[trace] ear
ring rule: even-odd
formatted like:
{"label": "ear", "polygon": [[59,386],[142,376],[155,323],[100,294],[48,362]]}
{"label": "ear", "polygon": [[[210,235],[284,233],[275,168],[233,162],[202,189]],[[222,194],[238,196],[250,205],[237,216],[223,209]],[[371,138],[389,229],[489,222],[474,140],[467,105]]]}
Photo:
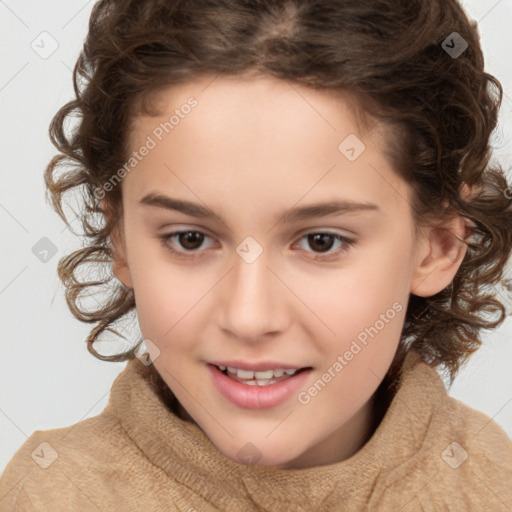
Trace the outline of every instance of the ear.
{"label": "ear", "polygon": [[[128,263],[122,218],[118,226],[116,226],[111,234],[110,239],[114,253],[112,264],[112,271],[116,278],[127,288],[133,288],[133,285]],[[101,201],[102,207],[107,217],[110,215],[110,208],[106,200],[102,199]]]}
{"label": "ear", "polygon": [[463,260],[467,250],[467,246],[464,242],[467,238],[467,231],[468,219],[458,216],[438,225],[423,229],[421,238],[417,243],[417,255],[411,281],[411,294],[426,297],[434,295],[442,290],[450,284],[455,276]]}

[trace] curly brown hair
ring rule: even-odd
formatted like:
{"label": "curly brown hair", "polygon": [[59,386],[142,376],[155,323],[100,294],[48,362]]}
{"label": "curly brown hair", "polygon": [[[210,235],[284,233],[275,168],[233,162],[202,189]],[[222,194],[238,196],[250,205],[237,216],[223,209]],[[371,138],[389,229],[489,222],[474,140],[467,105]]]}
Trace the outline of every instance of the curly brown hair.
{"label": "curly brown hair", "polygon": [[[49,136],[59,152],[46,167],[45,182],[53,207],[71,230],[62,207],[63,193],[76,188],[84,205],[79,217],[88,244],[59,260],[58,274],[65,287],[67,304],[75,317],[84,322],[97,323],[86,340],[89,351],[101,360],[120,361],[134,358],[141,342],[123,353],[108,356],[99,354],[92,345],[104,330],[119,334],[112,325],[135,309],[134,292],[115,280],[110,268],[114,255],[112,241],[122,217],[121,186],[106,193],[104,210],[97,192],[129,158],[128,139],[132,122],[138,114],[156,114],[150,105],[157,92],[206,74],[221,76],[268,76],[357,98],[357,109],[364,123],[379,121],[393,130],[388,142],[388,154],[398,175],[413,187],[413,214],[417,227],[456,214],[472,221],[466,255],[451,285],[431,297],[410,295],[399,347],[384,383],[390,385],[408,350],[416,350],[432,366],[448,370],[451,384],[462,364],[480,347],[479,330],[499,327],[507,313],[496,294],[512,247],[512,218],[510,189],[501,166],[491,164],[490,136],[495,128],[503,92],[498,79],[486,73],[476,23],[470,21],[456,0],[282,0],[144,0],[100,0],[92,10],[88,34],[72,75],[76,99],[65,104],[52,119]],[[107,286],[106,299],[96,309],[87,310],[79,304],[80,295]],[[106,270],[100,279],[80,281],[74,273],[83,266],[102,265]],[[81,120],[68,135],[63,123],[75,115]],[[455,40],[468,46],[461,55],[449,54]],[[460,194],[465,183],[473,192],[468,198]],[[55,177],[56,171],[70,163],[71,167]],[[498,319],[486,317],[498,312]]]}

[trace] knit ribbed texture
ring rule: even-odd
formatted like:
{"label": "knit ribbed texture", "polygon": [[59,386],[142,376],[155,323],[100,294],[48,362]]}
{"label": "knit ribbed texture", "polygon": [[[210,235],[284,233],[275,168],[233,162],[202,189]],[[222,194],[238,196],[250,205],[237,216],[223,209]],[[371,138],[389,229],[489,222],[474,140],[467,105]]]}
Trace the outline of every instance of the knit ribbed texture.
{"label": "knit ribbed texture", "polygon": [[[136,359],[130,361],[112,385],[109,403],[101,414],[64,428],[34,432],[12,458],[0,480],[0,511],[43,511],[126,512],[179,511],[184,512],[235,511],[301,512],[312,511],[398,511],[402,512],[477,511],[510,512],[512,508],[512,443],[500,426],[484,414],[449,396],[439,375],[411,351],[404,361],[401,381],[388,409],[372,437],[355,455],[339,463],[305,469],[289,470],[239,464],[224,456],[198,426],[178,418],[161,399],[149,377],[151,370]],[[56,451],[57,459],[45,470],[35,460],[50,460]]]}

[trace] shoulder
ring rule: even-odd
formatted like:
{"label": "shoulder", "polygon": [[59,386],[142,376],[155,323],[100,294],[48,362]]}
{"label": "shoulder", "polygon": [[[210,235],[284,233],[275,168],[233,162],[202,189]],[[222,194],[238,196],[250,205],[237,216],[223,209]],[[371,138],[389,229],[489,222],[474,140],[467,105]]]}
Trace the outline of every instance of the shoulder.
{"label": "shoulder", "polygon": [[[504,431],[492,418],[481,412],[446,394],[439,402],[430,419],[419,451],[402,465],[386,476],[384,495],[385,508],[389,504],[405,506],[404,511],[425,512],[434,512],[438,510],[461,511],[492,510],[496,512],[512,510],[512,442]],[[410,498],[405,499],[406,493]]]}
{"label": "shoulder", "polygon": [[446,422],[452,432],[461,438],[472,451],[475,456],[488,457],[492,457],[494,464],[510,468],[512,463],[512,441],[500,425],[493,419],[484,413],[450,396],[446,396],[442,405],[439,410],[439,418]]}
{"label": "shoulder", "polygon": [[[452,469],[465,468],[460,473],[468,478],[479,478],[483,479],[492,486],[493,483],[506,482],[509,486],[512,481],[512,441],[500,425],[493,419],[484,413],[446,394],[436,411],[432,419],[431,435],[437,432],[441,433],[440,442],[450,441],[441,454],[443,462]],[[509,494],[512,490],[508,486]]]}
{"label": "shoulder", "polygon": [[130,449],[130,443],[116,419],[106,410],[99,415],[82,421],[67,427],[35,432],[27,439],[10,460],[1,477],[0,484],[0,511],[23,510],[37,511],[47,510],[51,504],[54,510],[58,510],[55,506],[61,506],[63,510],[77,509],[87,511],[92,510],[97,511],[101,504],[96,504],[88,492],[91,487],[109,479],[115,474],[119,459],[117,455],[125,449]]}
{"label": "shoulder", "polygon": [[[512,509],[512,442],[504,431],[492,418],[454,398],[447,395],[433,420],[437,424],[433,430],[441,433],[438,440],[429,439],[433,449],[432,457],[425,455],[426,459],[432,458],[437,460],[428,466],[438,473],[432,476],[439,487],[437,491],[439,497],[439,490],[445,493],[449,493],[453,508],[457,500],[460,505],[465,505],[468,510],[480,510],[507,511]],[[443,502],[447,500],[444,496],[437,498]]]}

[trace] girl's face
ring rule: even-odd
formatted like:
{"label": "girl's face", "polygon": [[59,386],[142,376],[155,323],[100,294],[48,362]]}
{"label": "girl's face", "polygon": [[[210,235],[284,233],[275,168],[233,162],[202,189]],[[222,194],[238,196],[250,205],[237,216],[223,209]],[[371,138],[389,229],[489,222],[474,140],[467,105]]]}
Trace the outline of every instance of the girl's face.
{"label": "girl's face", "polygon": [[[409,294],[430,295],[447,286],[454,274],[446,265],[434,273],[436,260],[427,258],[430,246],[422,238],[413,242],[410,188],[393,172],[377,133],[362,134],[345,103],[323,92],[268,78],[250,80],[213,78],[175,87],[160,96],[166,112],[158,117],[139,117],[134,125],[130,148],[137,153],[127,165],[122,186],[124,214],[122,240],[114,266],[115,275],[134,290],[140,328],[154,358],[154,365],[189,415],[224,455],[235,461],[284,468],[301,468],[338,462],[353,455],[371,437],[372,397],[391,364],[403,326]],[[229,377],[220,372],[222,365],[245,370]],[[282,370],[305,369],[292,376]],[[252,379],[252,385],[234,381]]]}

